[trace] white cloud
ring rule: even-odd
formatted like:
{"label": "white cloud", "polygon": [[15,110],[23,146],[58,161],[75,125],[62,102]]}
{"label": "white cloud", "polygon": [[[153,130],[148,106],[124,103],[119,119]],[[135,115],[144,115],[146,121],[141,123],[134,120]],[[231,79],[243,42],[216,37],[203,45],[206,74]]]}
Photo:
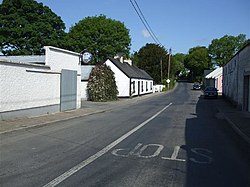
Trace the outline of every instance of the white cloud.
{"label": "white cloud", "polygon": [[142,34],[145,38],[149,38],[150,37],[150,33],[146,30],[142,30]]}

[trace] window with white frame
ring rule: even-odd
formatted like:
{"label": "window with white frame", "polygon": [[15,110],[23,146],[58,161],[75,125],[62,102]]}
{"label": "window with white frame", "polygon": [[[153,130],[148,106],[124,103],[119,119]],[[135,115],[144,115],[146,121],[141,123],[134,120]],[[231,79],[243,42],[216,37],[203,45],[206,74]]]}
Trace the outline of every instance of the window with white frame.
{"label": "window with white frame", "polygon": [[131,84],[131,92],[132,94],[135,93],[135,81],[132,81]]}

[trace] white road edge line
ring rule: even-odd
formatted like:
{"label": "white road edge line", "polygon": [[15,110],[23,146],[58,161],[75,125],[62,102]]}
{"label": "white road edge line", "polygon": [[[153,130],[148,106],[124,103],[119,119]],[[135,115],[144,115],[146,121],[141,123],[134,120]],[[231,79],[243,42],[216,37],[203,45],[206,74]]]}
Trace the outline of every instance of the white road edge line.
{"label": "white road edge line", "polygon": [[53,187],[57,185],[62,182],[68,178],[72,175],[88,165],[106,153],[118,144],[135,132],[144,126],[148,123],[155,118],[165,110],[173,104],[171,103],[170,103],[161,110],[151,117],[136,127],[119,138],[96,153],[80,163],[64,173],[53,180],[42,187]]}

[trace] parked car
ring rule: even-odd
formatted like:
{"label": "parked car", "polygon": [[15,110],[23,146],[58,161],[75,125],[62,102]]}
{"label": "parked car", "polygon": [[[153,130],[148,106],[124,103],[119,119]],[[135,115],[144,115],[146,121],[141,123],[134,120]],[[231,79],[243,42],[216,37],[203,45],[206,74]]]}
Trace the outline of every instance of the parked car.
{"label": "parked car", "polygon": [[194,83],[193,86],[193,90],[200,90],[201,89],[201,85],[198,83]]}
{"label": "parked car", "polygon": [[217,88],[210,86],[209,86],[205,88],[204,91],[204,98],[218,98],[218,92]]}

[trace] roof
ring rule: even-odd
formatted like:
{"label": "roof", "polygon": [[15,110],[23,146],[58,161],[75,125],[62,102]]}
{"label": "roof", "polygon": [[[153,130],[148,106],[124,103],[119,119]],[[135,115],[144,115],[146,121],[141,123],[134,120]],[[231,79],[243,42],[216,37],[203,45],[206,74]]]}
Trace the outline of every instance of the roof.
{"label": "roof", "polygon": [[129,65],[128,63],[122,63],[118,60],[113,58],[108,58],[112,63],[126,75],[130,78],[145,79],[149,80],[153,80],[153,78],[145,71],[133,65]]}
{"label": "roof", "polygon": [[239,51],[238,50],[236,54],[233,54],[235,55],[231,57],[227,63],[227,64],[236,56],[242,51],[246,48],[249,47],[250,47],[250,41],[248,41]]}
{"label": "roof", "polygon": [[19,62],[26,63],[42,64],[45,64],[45,55],[28,55],[26,56],[0,56],[0,60],[2,61],[11,62],[21,63]]}
{"label": "roof", "polygon": [[220,67],[216,69],[204,77],[207,79],[211,79],[212,78],[213,79],[218,77],[222,75],[223,68],[221,67]]}

